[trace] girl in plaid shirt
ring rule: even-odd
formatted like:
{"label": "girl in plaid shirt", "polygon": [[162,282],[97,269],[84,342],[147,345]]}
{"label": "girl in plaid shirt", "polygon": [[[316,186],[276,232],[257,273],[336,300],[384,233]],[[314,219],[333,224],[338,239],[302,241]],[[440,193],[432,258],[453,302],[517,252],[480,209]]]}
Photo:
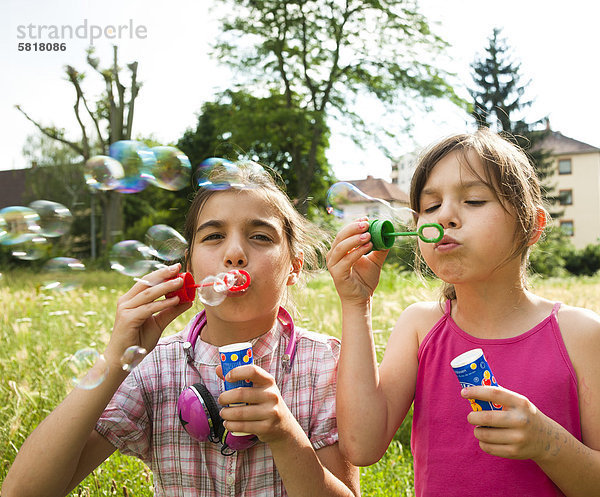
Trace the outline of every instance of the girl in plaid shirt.
{"label": "girl in plaid shirt", "polygon": [[[179,264],[157,270],[143,278],[153,286],[138,282],[118,301],[114,328],[104,356],[109,365],[108,377],[93,390],[76,389],[40,424],[23,445],[3,485],[3,496],[64,496],[115,450],[137,456],[152,468],[156,496],[351,496],[359,494],[358,469],[348,463],[338,449],[335,413],[335,390],[340,341],[296,327],[295,358],[288,373],[281,361],[290,341],[289,328],[277,320],[289,286],[296,284],[305,264],[310,268],[317,267],[322,241],[317,241],[320,232],[295,210],[287,197],[261,167],[250,163],[238,164],[233,177],[230,168],[216,168],[210,180],[215,184],[229,181],[228,189],[200,188],[187,215],[185,232],[189,245],[185,265],[197,280],[233,269],[243,269],[252,275],[251,285],[242,292],[230,295],[221,305],[205,308],[205,320],[194,318],[182,332],[160,339],[165,327],[193,304],[180,302],[178,297],[160,298],[183,287]],[[184,388],[201,382],[222,407],[239,402],[247,405],[221,408],[220,413],[227,431],[254,433],[259,440],[253,447],[224,456],[219,443],[197,441],[188,435],[177,416],[177,399]],[[228,374],[228,381],[251,380],[253,387],[224,391],[217,347],[246,340],[253,343],[254,365],[241,366]],[[140,346],[151,352],[131,373],[122,370],[120,359],[124,351],[130,346]],[[187,336],[198,326],[199,336],[191,350]]]}

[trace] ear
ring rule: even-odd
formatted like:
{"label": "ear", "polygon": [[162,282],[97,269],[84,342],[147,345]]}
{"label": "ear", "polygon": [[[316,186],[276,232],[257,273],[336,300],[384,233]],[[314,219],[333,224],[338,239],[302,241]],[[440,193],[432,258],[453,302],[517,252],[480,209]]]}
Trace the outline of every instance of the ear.
{"label": "ear", "polygon": [[300,252],[295,258],[292,262],[289,275],[287,281],[287,286],[292,286],[298,282],[299,276],[303,268],[304,256],[303,252]]}
{"label": "ear", "polygon": [[534,245],[540,238],[546,226],[547,222],[547,216],[546,211],[542,208],[538,206],[536,217],[536,228],[528,243],[528,247]]}

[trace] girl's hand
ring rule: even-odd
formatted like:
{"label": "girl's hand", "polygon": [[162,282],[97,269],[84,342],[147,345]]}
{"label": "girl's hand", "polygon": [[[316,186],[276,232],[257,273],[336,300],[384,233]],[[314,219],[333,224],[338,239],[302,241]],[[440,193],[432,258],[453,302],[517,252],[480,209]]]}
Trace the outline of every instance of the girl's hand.
{"label": "girl's hand", "polygon": [[[233,403],[244,403],[249,404],[242,406],[224,407],[220,414],[228,431],[254,433],[263,442],[267,443],[284,442],[294,432],[297,422],[282,398],[274,378],[263,369],[255,365],[238,366],[227,374],[227,381],[249,380],[253,382],[253,387],[242,387],[223,392],[218,399],[219,404],[226,406]],[[218,366],[216,371],[219,377],[223,379],[221,366]]]}
{"label": "girl's hand", "polygon": [[357,221],[349,224],[342,228],[335,238],[327,255],[327,266],[342,302],[362,303],[370,299],[378,283],[382,266],[389,251],[373,251],[369,253],[373,248],[368,231],[369,224],[367,218],[362,218]]}
{"label": "girl's hand", "polygon": [[118,299],[116,316],[112,334],[104,355],[108,362],[119,363],[123,353],[128,347],[136,345],[142,347],[149,352],[154,348],[165,327],[177,317],[191,307],[192,303],[179,304],[179,297],[168,298],[156,300],[182,287],[183,283],[183,278],[168,279],[177,276],[181,264],[177,263],[171,266],[157,270],[145,276],[143,281],[139,281],[124,295]]}
{"label": "girl's hand", "polygon": [[511,459],[531,459],[535,461],[540,461],[556,448],[556,439],[560,430],[556,423],[542,413],[524,396],[501,387],[477,386],[465,388],[461,391],[461,397],[468,399],[477,399],[502,405],[503,409],[499,411],[478,411],[469,413],[467,419],[470,424],[475,425],[474,434],[479,441],[480,448],[488,454]]}

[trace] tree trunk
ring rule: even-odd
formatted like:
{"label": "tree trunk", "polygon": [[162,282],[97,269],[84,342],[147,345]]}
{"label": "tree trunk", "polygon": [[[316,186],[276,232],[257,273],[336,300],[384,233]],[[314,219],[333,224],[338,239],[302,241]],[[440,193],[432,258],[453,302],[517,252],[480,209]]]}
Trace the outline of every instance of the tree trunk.
{"label": "tree trunk", "polygon": [[114,240],[119,238],[123,232],[122,198],[122,194],[112,191],[106,191],[100,196],[102,208],[101,231],[102,235],[101,244],[101,254],[107,254],[113,244]]}

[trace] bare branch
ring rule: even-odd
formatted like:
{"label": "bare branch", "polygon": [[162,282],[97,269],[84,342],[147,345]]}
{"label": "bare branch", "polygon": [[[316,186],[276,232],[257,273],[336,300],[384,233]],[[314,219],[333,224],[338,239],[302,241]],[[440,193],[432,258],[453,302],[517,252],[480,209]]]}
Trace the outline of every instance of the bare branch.
{"label": "bare branch", "polygon": [[84,151],[76,142],[72,142],[65,139],[58,135],[54,129],[50,128],[46,128],[42,126],[32,118],[18,105],[16,105],[15,108],[20,111],[23,115],[39,129],[42,133],[50,138],[65,144],[67,145],[81,155],[84,156]]}
{"label": "bare branch", "polygon": [[74,105],[74,110],[76,118],[80,126],[82,132],[82,136],[83,154],[85,160],[89,159],[90,154],[90,150],[89,141],[84,123],[82,121],[79,112],[79,105],[83,95],[79,82],[79,74],[73,67],[68,65],[66,69],[67,74],[76,91],[77,96],[76,101]]}
{"label": "bare branch", "polygon": [[131,139],[132,132],[132,128],[134,112],[134,106],[135,100],[137,96],[139,88],[137,81],[137,73],[138,63],[137,61],[128,65],[128,68],[132,71],[130,94],[131,92],[130,100],[128,104],[127,126],[125,132],[125,139]]}

